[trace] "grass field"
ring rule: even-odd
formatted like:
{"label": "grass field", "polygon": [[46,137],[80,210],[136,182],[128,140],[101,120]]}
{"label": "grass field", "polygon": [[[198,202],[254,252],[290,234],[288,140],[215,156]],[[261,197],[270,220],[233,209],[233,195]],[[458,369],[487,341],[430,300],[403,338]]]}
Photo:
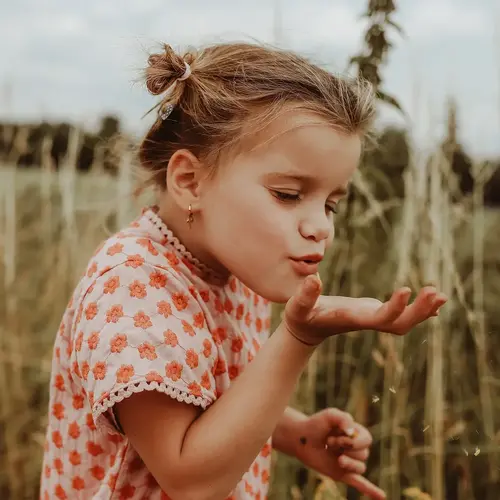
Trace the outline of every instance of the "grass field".
{"label": "grass field", "polygon": [[[361,332],[329,340],[317,351],[296,392],[294,404],[307,413],[330,405],[345,408],[369,428],[376,438],[367,476],[387,491],[389,499],[410,498],[498,500],[500,488],[499,307],[500,287],[500,213],[483,209],[480,180],[472,197],[451,205],[447,165],[442,157],[432,162],[413,162],[405,179],[407,196],[397,200],[377,200],[361,176],[356,181],[358,196],[349,213],[338,215],[339,237],[321,272],[328,293],[386,297],[396,285],[407,284],[416,289],[431,281],[452,298],[442,314],[402,339],[371,332]],[[52,345],[63,310],[84,265],[99,242],[133,217],[144,201],[131,197],[133,182],[130,169],[124,168],[118,178],[97,174],[82,175],[67,167],[58,174],[44,170],[16,170],[6,166],[0,167],[0,402],[0,499],[36,499],[40,469]],[[271,499],[347,498],[344,489],[304,473],[294,461],[277,457]]]}

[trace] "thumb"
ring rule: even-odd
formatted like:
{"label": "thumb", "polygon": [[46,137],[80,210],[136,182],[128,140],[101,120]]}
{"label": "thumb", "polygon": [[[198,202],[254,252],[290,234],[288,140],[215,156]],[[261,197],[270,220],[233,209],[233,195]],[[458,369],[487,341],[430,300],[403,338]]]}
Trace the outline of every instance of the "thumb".
{"label": "thumb", "polygon": [[322,285],[319,275],[308,275],[305,279],[295,294],[288,302],[285,309],[286,314],[295,319],[301,319],[306,318],[309,313],[312,309],[321,293]]}

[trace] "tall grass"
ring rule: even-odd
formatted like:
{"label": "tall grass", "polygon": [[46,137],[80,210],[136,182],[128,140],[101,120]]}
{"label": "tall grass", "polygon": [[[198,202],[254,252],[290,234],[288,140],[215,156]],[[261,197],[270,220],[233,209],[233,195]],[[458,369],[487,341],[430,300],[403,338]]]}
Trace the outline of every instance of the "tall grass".
{"label": "tall grass", "polygon": [[[346,409],[372,431],[375,440],[367,476],[386,490],[390,499],[425,498],[421,492],[427,492],[433,500],[455,499],[498,498],[499,406],[498,331],[500,320],[497,303],[500,290],[499,213],[482,206],[482,190],[487,176],[477,167],[474,196],[452,203],[452,173],[446,156],[440,153],[430,158],[414,155],[405,175],[405,198],[378,199],[362,171],[356,178],[356,199],[348,214],[340,214],[337,222],[340,234],[321,271],[327,292],[384,298],[397,286],[408,284],[416,291],[431,281],[452,298],[441,314],[402,339],[374,332],[358,332],[329,340],[317,351],[298,385],[293,404],[308,413],[330,405]],[[0,168],[0,228],[1,232],[0,303],[0,498],[29,499],[37,496],[53,341],[62,312],[86,262],[99,242],[134,216],[146,200],[133,198],[132,158],[125,153],[118,178],[97,171],[82,175],[73,168],[79,137],[75,131],[64,168],[55,173],[47,155],[40,169],[15,170],[7,163]],[[302,470],[292,458],[275,457],[272,499],[348,498],[346,489]],[[275,307],[274,324],[279,320],[280,308]]]}

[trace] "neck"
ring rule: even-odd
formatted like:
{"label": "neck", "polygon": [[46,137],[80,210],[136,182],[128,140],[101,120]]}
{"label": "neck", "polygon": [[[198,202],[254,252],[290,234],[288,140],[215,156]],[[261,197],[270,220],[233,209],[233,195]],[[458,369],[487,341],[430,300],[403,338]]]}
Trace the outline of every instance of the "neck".
{"label": "neck", "polygon": [[158,215],[177,238],[195,258],[221,276],[225,276],[229,277],[229,271],[225,268],[213,257],[208,249],[203,243],[204,239],[204,230],[202,221],[200,217],[195,215],[191,225],[187,224],[188,213],[182,210],[166,196],[162,196],[159,205]]}

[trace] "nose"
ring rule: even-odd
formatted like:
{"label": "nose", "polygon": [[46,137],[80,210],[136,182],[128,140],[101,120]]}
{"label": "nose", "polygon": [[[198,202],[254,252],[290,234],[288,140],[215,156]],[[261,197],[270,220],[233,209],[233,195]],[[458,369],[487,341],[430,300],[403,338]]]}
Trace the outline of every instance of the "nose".
{"label": "nose", "polygon": [[299,225],[299,233],[306,239],[317,242],[321,242],[325,240],[330,241],[334,235],[334,227],[331,219],[327,216],[325,212],[321,213],[317,213],[310,217],[303,219]]}

